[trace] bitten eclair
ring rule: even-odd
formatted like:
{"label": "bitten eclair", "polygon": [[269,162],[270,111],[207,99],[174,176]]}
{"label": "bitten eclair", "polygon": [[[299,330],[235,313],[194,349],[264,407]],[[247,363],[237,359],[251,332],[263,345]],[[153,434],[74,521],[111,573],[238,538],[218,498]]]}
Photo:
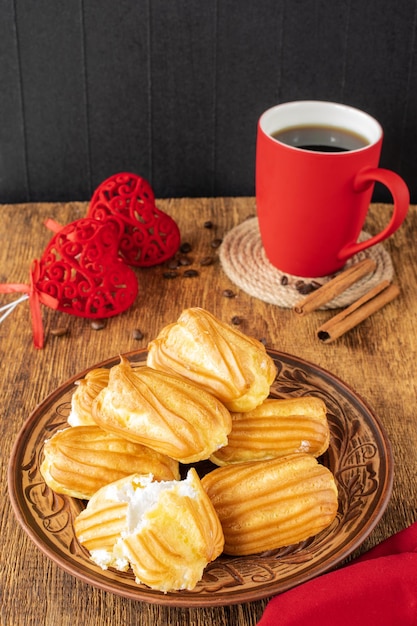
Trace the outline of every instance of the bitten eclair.
{"label": "bitten eclair", "polygon": [[185,480],[155,483],[149,477],[134,475],[108,485],[95,494],[74,522],[75,533],[80,543],[90,551],[92,560],[104,569],[111,567],[124,571],[130,566],[135,574],[137,583],[143,583],[154,589],[165,592],[183,589],[193,589],[202,576],[207,564],[221,554],[224,542],[222,529],[212,504],[202,487],[195,469],[191,467]]}

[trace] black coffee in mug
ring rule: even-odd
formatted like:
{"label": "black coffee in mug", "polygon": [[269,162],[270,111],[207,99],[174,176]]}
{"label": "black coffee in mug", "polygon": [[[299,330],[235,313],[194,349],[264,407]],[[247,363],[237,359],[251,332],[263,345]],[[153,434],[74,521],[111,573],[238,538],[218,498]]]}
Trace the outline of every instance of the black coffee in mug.
{"label": "black coffee in mug", "polygon": [[271,133],[271,136],[282,143],[305,150],[323,152],[345,152],[359,149],[369,145],[369,141],[360,135],[344,128],[338,127],[314,125],[308,126],[297,126],[285,128]]}

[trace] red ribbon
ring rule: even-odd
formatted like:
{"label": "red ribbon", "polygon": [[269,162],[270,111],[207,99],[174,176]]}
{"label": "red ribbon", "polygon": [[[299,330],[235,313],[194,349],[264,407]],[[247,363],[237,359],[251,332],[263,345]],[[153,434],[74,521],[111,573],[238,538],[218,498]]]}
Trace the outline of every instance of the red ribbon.
{"label": "red ribbon", "polygon": [[44,222],[44,225],[50,230],[55,233],[57,233],[63,229],[62,225],[51,218],[47,218]]}
{"label": "red ribbon", "polygon": [[42,349],[44,344],[44,334],[42,320],[41,309],[40,305],[41,303],[55,310],[58,308],[59,300],[43,292],[38,288],[37,283],[40,277],[40,265],[38,260],[33,260],[30,271],[30,284],[18,283],[4,284],[0,284],[0,293],[25,293],[29,295],[29,301],[31,314],[32,326],[33,340],[35,348]]}

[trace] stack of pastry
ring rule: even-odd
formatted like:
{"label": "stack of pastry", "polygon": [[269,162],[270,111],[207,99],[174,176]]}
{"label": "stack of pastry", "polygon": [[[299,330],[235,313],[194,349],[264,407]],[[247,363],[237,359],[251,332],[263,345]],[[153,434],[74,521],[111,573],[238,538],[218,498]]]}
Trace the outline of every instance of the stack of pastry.
{"label": "stack of pastry", "polygon": [[[149,345],[146,366],[132,367],[125,357],[113,368],[92,370],[80,384],[73,395],[69,428],[53,437],[45,445],[45,457],[42,470],[46,483],[56,491],[90,500],[87,507],[75,521],[76,536],[100,566],[125,569],[130,565],[138,581],[165,592],[177,589],[192,589],[201,577],[206,565],[223,551],[234,556],[271,550],[304,540],[330,525],[337,513],[337,490],[332,473],[316,461],[330,443],[325,402],[315,397],[283,399],[268,398],[277,370],[262,343],[225,324],[200,307],[184,310],[177,322],[164,328]],[[179,464],[192,464],[209,459],[219,467],[200,479],[193,467],[185,481],[179,480]]]}

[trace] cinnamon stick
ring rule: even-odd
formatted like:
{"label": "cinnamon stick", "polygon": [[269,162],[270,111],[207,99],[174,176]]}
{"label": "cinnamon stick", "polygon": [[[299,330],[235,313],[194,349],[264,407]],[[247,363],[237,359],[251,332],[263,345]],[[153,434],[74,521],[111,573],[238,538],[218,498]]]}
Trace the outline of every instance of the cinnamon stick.
{"label": "cinnamon stick", "polygon": [[398,296],[400,292],[398,286],[390,283],[387,279],[374,287],[350,306],[336,315],[327,322],[318,328],[317,333],[318,338],[324,343],[330,343],[341,336],[380,309]]}
{"label": "cinnamon stick", "polygon": [[376,262],[370,258],[366,258],[344,271],[295,304],[293,309],[299,316],[304,315],[317,309],[321,306],[329,302],[338,295],[344,291],[358,280],[376,269]]}

